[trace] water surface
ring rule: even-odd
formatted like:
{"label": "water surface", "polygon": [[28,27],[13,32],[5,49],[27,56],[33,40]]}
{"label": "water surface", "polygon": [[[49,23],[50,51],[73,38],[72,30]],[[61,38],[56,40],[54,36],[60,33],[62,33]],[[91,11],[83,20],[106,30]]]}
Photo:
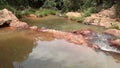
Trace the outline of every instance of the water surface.
{"label": "water surface", "polygon": [[36,47],[33,48],[31,53],[29,53],[29,55],[27,59],[21,62],[14,62],[14,67],[16,68],[20,67],[21,68],[120,68],[120,63],[118,63],[112,58],[113,57],[102,52],[97,52],[92,49],[88,47],[83,45],[83,46],[76,45],[71,43],[69,43],[64,40],[54,40],[52,41],[37,41],[36,43]]}
{"label": "water surface", "polygon": [[104,29],[104,27],[95,26],[82,24],[80,23],[78,23],[74,21],[68,20],[65,18],[57,16],[48,16],[46,17],[34,19],[35,18],[31,19],[33,18],[24,18],[20,20],[27,22],[29,25],[35,25],[39,27],[39,28],[43,27],[51,29],[59,30],[64,31],[69,31],[83,29],[91,29],[97,32],[102,32]]}

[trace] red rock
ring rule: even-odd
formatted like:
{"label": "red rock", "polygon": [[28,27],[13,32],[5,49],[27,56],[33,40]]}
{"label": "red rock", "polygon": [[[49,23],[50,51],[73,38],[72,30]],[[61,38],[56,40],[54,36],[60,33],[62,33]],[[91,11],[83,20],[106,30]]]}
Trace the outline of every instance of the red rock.
{"label": "red rock", "polygon": [[116,29],[108,29],[104,31],[104,33],[112,35],[118,37],[120,37],[120,30]]}
{"label": "red rock", "polygon": [[116,39],[118,40],[114,40],[110,41],[112,47],[113,46],[120,47],[120,39]]}

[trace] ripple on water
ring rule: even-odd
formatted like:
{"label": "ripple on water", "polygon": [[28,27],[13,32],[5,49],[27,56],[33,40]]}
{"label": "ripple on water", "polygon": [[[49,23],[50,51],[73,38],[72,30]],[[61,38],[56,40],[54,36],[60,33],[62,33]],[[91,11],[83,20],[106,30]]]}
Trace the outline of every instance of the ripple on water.
{"label": "ripple on water", "polygon": [[52,41],[37,41],[36,43],[36,47],[34,47],[32,51],[29,55],[27,59],[22,62],[14,62],[14,67],[17,68],[18,68],[18,66],[22,68],[120,68],[120,63],[116,63],[114,59],[109,55],[104,54],[106,53],[100,52],[96,52],[92,49],[86,46],[81,46],[66,42],[65,40],[58,40],[56,39]]}

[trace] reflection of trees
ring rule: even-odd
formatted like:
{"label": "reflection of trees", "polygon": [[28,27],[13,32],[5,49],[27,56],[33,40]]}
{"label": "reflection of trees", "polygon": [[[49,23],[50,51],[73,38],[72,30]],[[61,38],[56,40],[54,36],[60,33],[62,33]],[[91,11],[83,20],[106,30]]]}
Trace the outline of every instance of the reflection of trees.
{"label": "reflection of trees", "polygon": [[5,36],[7,35],[3,35],[6,37],[1,37],[1,36],[0,34],[1,39],[0,37],[0,62],[1,60],[0,64],[0,68],[13,68],[13,62],[16,61],[23,61],[27,55],[31,52],[33,47],[33,43],[32,40],[30,40],[27,36],[23,34],[18,34],[20,35],[15,34],[13,35],[12,33],[11,35],[7,36],[9,35]]}

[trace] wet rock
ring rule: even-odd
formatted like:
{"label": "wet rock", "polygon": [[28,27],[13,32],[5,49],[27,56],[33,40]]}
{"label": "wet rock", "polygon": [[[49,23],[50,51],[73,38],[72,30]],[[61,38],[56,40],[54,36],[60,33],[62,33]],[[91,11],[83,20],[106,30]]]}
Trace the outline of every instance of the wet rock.
{"label": "wet rock", "polygon": [[108,29],[104,31],[104,33],[112,35],[118,37],[120,37],[120,30],[114,29]]}
{"label": "wet rock", "polygon": [[78,34],[80,35],[75,35],[71,33],[58,31],[54,30],[46,29],[47,30],[42,30],[43,32],[47,32],[53,34],[54,37],[58,39],[63,39],[69,42],[81,45],[84,44],[86,44],[85,40],[82,35]]}
{"label": "wet rock", "polygon": [[69,19],[72,17],[81,17],[82,16],[81,13],[75,12],[70,12],[66,13],[66,15],[68,18]]}
{"label": "wet rock", "polygon": [[84,39],[88,40],[89,38],[89,36],[93,31],[89,29],[85,29],[87,30],[80,30],[72,31],[73,34],[78,35],[80,35],[78,34],[82,35]]}
{"label": "wet rock", "polygon": [[118,24],[116,25],[120,26],[120,22],[117,22],[115,18],[114,20],[115,15],[114,17],[115,13],[114,15],[115,11],[115,6],[112,6],[112,7],[108,9],[104,9],[102,10],[98,13],[92,14],[91,16],[84,18],[86,19],[82,22],[86,24],[96,25],[103,26],[107,28],[111,27],[112,25],[110,24]]}
{"label": "wet rock", "polygon": [[119,47],[120,49],[120,39],[116,39],[118,40],[114,40],[110,41],[111,45],[112,46]]}

